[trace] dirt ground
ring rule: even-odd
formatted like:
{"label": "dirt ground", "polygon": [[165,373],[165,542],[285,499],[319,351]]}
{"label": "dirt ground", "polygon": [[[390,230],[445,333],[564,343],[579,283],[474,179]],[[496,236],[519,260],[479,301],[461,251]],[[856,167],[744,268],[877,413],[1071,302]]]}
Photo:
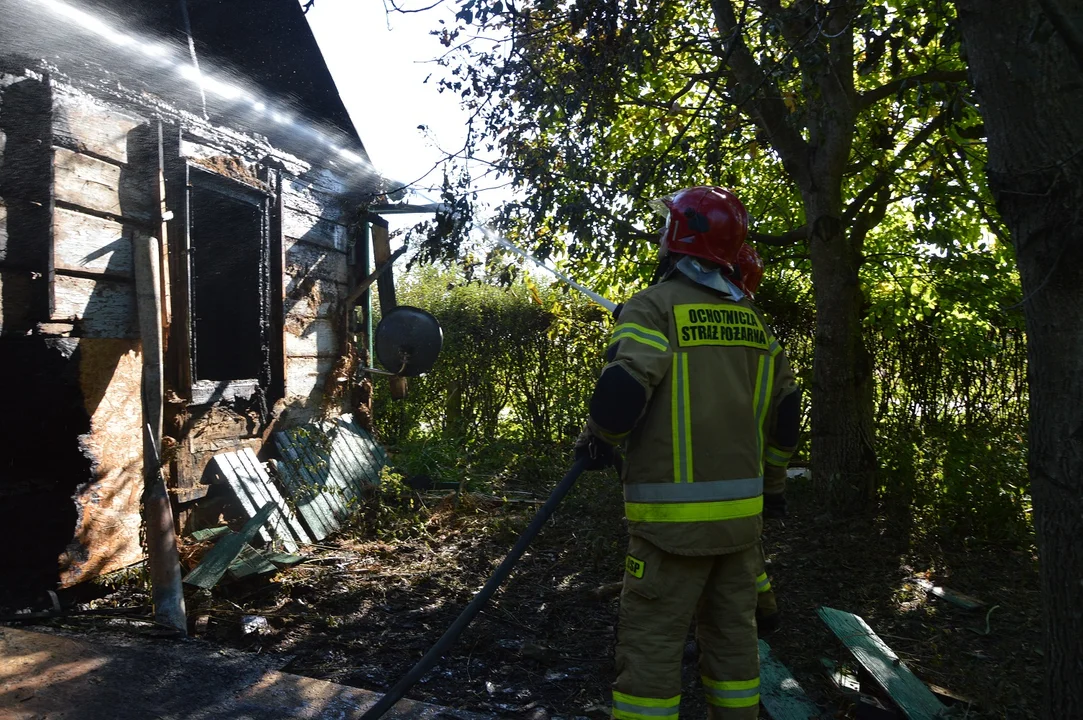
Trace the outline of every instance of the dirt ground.
{"label": "dirt ground", "polygon": [[[861,615],[921,679],[978,701],[965,710],[968,718],[1037,718],[1040,705],[1040,609],[1035,558],[1029,553],[988,547],[944,552],[936,547],[911,547],[905,535],[878,521],[834,520],[804,480],[790,488],[790,519],[769,524],[766,536],[770,575],[785,616],[784,628],[768,641],[827,717],[853,718],[853,708],[826,678],[820,658],[846,663],[850,656],[814,613],[821,604]],[[505,490],[503,496],[466,495],[458,507],[433,495],[416,511],[401,510],[394,519],[368,517],[358,527],[315,549],[307,561],[268,580],[219,588],[213,597],[190,597],[189,611],[202,637],[236,649],[283,654],[288,672],[373,690],[387,689],[416,662],[440,636],[504,556],[537,507],[525,490]],[[407,697],[436,704],[515,717],[607,717],[615,627],[625,545],[619,484],[612,474],[586,474],[528,552],[507,583],[439,665],[419,682]],[[963,611],[921,590],[919,578],[983,599],[992,610]],[[705,716],[692,653],[687,653],[683,715]],[[242,616],[267,617],[264,632],[243,633]]]}

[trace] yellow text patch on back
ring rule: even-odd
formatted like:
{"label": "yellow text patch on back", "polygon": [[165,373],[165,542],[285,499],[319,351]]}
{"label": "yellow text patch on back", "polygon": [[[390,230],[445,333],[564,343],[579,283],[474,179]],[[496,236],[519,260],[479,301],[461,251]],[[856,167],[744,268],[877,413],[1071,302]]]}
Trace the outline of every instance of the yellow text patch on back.
{"label": "yellow text patch on back", "polygon": [[738,305],[698,304],[675,305],[674,312],[679,347],[710,346],[742,346],[766,350],[769,343],[767,332],[754,311]]}

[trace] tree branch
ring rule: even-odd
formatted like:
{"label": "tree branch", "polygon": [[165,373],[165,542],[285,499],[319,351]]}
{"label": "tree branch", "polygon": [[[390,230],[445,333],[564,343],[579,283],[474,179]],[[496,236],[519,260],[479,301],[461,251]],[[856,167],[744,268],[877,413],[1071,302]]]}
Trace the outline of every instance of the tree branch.
{"label": "tree branch", "polygon": [[792,229],[780,235],[767,234],[749,231],[747,238],[751,243],[774,246],[783,246],[792,245],[808,238],[809,229],[807,224],[794,229]]}
{"label": "tree branch", "polygon": [[921,144],[928,140],[931,135],[945,124],[947,115],[942,112],[919,131],[911,139],[900,151],[892,155],[892,160],[878,172],[876,176],[849,204],[843,214],[843,224],[853,223],[867,202],[875,196],[885,187],[889,185],[895,172]]}
{"label": "tree branch", "polygon": [[1038,3],[1058,34],[1059,34],[1078,64],[1083,68],[1083,33],[1075,26],[1056,0],[1038,0]]}
{"label": "tree branch", "polygon": [[[716,25],[722,37],[729,38],[731,46],[727,51],[729,63],[739,84],[750,95],[741,101],[750,103],[750,112],[770,137],[772,146],[779,154],[788,171],[801,187],[810,187],[811,181],[808,160],[809,146],[789,121],[789,112],[777,88],[751,54],[742,36],[742,30],[735,15],[732,0],[711,0]],[[774,91],[758,97],[753,97],[762,86]]]}
{"label": "tree branch", "polygon": [[967,70],[932,70],[924,73],[895,79],[863,93],[859,94],[857,104],[859,110],[867,108],[879,101],[895,94],[900,90],[909,85],[924,84],[935,82],[963,82],[967,80]]}

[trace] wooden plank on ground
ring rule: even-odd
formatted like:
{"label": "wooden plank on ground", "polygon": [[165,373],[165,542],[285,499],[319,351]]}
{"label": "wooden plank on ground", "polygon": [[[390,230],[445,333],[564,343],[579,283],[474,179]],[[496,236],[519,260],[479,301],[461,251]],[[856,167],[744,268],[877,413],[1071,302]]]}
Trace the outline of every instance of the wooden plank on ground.
{"label": "wooden plank on ground", "polygon": [[860,682],[857,677],[846,669],[837,666],[831,659],[821,658],[821,662],[832,684],[844,695],[855,703],[855,720],[899,720],[900,714],[893,708],[887,707],[875,697],[862,693]]}
{"label": "wooden plank on ground", "polygon": [[804,691],[788,669],[772,655],[769,645],[762,638],[759,642],[760,682],[760,701],[773,720],[812,720],[821,716],[821,710],[809,700]]}
{"label": "wooden plank on ground", "polygon": [[275,502],[283,514],[291,531],[298,542],[304,544],[312,544],[303,526],[296,516],[272,479],[267,473],[251,448],[245,447],[238,451],[238,456],[244,464],[261,485],[269,499]]}
{"label": "wooden plank on ground", "polygon": [[[262,507],[270,505],[272,516],[274,511],[274,505],[251,496],[241,479],[235,471],[232,464],[228,461],[226,456],[233,453],[223,453],[212,458],[212,462],[218,472],[228,483],[238,500],[245,514],[250,518],[256,515]],[[268,529],[261,526],[258,530],[258,534],[266,542],[271,542],[272,534]]]}
{"label": "wooden plank on ground", "polygon": [[246,544],[232,564],[226,569],[232,580],[238,580],[248,577],[276,572],[278,568],[251,546]]}
{"label": "wooden plank on ground", "polygon": [[308,528],[309,536],[315,541],[321,540],[332,532],[325,525],[320,514],[313,505],[311,496],[292,470],[287,462],[271,460],[271,462],[282,482],[286,491],[292,499],[299,515]]}
{"label": "wooden plank on ground", "polygon": [[[240,451],[225,453],[217,457],[222,457],[224,462],[231,465],[234,474],[255,505],[261,506],[269,502],[274,504],[274,509],[268,524],[268,528],[275,539],[279,540],[288,551],[292,552],[297,550],[299,546],[291,531],[287,515],[288,505],[284,508],[269,494],[254,467],[261,467],[250,447]],[[243,450],[249,451],[246,455]]]}
{"label": "wooden plank on ground", "polygon": [[198,541],[203,541],[216,539],[231,532],[231,529],[227,526],[218,526],[218,527],[196,530],[191,533],[191,537]]}
{"label": "wooden plank on ground", "polygon": [[924,590],[943,600],[963,609],[968,611],[980,609],[986,605],[985,601],[952,590],[941,586],[937,586],[925,579],[918,579],[917,584]]}
{"label": "wooden plank on ground", "polygon": [[273,505],[269,503],[258,511],[256,515],[247,521],[240,532],[230,534],[222,538],[204,557],[198,566],[183,579],[185,583],[207,589],[212,588],[222,577],[246,544],[255,536],[272,512]]}
{"label": "wooden plank on ground", "polygon": [[264,557],[270,562],[280,567],[287,567],[295,565],[299,563],[304,559],[301,555],[284,553],[264,553]]}
{"label": "wooden plank on ground", "polygon": [[931,720],[945,716],[947,709],[876,634],[862,618],[847,612],[821,606],[818,610],[819,616],[832,631],[846,646],[858,661],[910,720]]}

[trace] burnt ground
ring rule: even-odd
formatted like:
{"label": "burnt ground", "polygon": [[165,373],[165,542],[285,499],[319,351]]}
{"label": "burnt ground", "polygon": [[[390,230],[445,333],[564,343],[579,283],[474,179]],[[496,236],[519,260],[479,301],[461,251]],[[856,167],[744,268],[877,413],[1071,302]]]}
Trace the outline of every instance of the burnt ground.
{"label": "burnt ground", "polygon": [[[964,715],[969,718],[1037,718],[1041,704],[1040,606],[1033,554],[991,547],[946,551],[929,543],[917,546],[881,521],[834,520],[806,482],[791,482],[789,520],[769,525],[766,535],[771,577],[786,617],[783,629],[769,640],[776,656],[789,666],[810,696],[835,718],[853,717],[853,709],[822,673],[821,657],[845,663],[850,656],[815,615],[822,604],[860,614],[921,679],[978,701]],[[274,580],[224,586],[213,597],[189,598],[190,613],[202,637],[237,649],[282,654],[287,671],[373,690],[387,689],[427,651],[480,587],[529,520],[537,504],[508,489],[500,496],[468,493],[458,505],[430,494],[420,507],[371,511],[357,526],[317,548],[305,562],[278,574]],[[450,654],[418,683],[408,697],[437,704],[513,716],[606,716],[625,539],[618,482],[612,475],[592,473],[583,478],[495,598],[466,631]],[[916,582],[921,577],[984,600],[994,610],[964,611],[924,592]],[[705,716],[691,655],[687,656],[684,710],[689,718]],[[244,634],[241,620],[246,614],[267,617],[267,631]]]}

